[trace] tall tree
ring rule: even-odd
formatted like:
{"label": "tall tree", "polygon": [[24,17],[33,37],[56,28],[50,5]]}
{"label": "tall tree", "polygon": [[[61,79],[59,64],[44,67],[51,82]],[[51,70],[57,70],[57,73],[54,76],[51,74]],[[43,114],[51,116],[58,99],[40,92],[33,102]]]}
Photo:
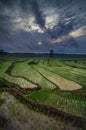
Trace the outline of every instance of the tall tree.
{"label": "tall tree", "polygon": [[50,58],[52,58],[54,53],[54,51],[52,50],[50,50]]}

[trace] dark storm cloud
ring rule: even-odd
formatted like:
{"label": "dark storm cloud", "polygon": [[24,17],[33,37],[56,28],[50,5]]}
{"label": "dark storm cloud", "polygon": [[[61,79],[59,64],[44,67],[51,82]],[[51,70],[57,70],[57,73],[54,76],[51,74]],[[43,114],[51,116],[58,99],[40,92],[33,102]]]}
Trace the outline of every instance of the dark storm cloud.
{"label": "dark storm cloud", "polygon": [[[86,33],[84,27],[86,27],[86,0],[38,0],[0,0],[0,47],[5,48],[5,44],[6,46],[7,44],[6,49],[7,47],[8,51],[12,49],[13,51],[17,49],[21,49],[21,50],[25,49],[25,51],[29,51],[27,50],[30,49],[33,51],[37,51],[37,47],[39,51],[47,51],[49,47],[50,48],[53,48],[56,52],[56,50],[61,49],[60,51],[65,50],[67,51],[68,48],[72,48],[73,51],[78,50],[81,52],[78,48],[82,48],[83,44],[86,44],[84,39],[84,43],[80,44],[79,45],[79,40],[76,41],[76,33],[79,35],[81,32],[84,36]],[[65,41],[60,42],[65,44],[56,45],[58,44],[49,43],[49,38],[52,42],[53,39],[60,39],[58,38],[63,36],[68,37],[70,38]],[[42,41],[43,43],[40,47],[37,43],[38,41]],[[74,34],[70,36],[70,32],[75,32]],[[44,30],[43,34],[40,34],[41,30]],[[78,29],[82,29],[79,33]],[[35,20],[32,20],[34,16]],[[28,48],[28,49],[25,48],[29,47]],[[73,49],[76,48],[75,50]]]}
{"label": "dark storm cloud", "polygon": [[66,25],[60,21],[57,26],[56,25],[54,29],[49,31],[50,35],[51,33],[52,38],[56,38],[63,35],[66,35],[73,30],[73,26],[71,22]]}
{"label": "dark storm cloud", "polygon": [[21,7],[23,10],[24,11],[28,13],[29,13],[28,10],[29,7],[30,9],[30,10],[34,15],[36,19],[37,24],[38,24],[42,27],[46,26],[45,25],[45,21],[42,16],[42,13],[39,7],[37,0],[21,0]]}
{"label": "dark storm cloud", "polygon": [[0,0],[1,3],[8,6],[11,6],[13,2],[13,0]]}
{"label": "dark storm cloud", "polygon": [[36,22],[40,25],[42,26],[40,27],[44,27],[45,25],[45,21],[42,16],[42,14],[40,10],[37,2],[35,0],[32,4],[32,9],[36,17]]}
{"label": "dark storm cloud", "polygon": [[12,0],[0,0],[1,4],[4,4],[2,5],[2,9],[3,11],[3,7],[8,6],[6,7],[11,8],[15,5],[18,6],[18,5],[22,8],[22,12],[25,12],[26,14],[27,15],[32,12],[34,14],[37,24],[38,24],[42,27],[46,26],[45,25],[45,21],[42,15],[42,13],[38,4],[38,1],[36,0],[14,0],[16,1]]}

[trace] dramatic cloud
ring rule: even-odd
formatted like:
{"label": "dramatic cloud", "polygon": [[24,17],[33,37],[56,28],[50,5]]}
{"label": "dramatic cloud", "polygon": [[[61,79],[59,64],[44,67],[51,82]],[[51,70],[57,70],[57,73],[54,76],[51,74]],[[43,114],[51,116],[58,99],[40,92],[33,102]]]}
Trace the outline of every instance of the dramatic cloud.
{"label": "dramatic cloud", "polygon": [[74,31],[70,32],[70,35],[74,37],[74,38],[82,36],[86,36],[86,26],[82,26],[81,28],[77,29]]}
{"label": "dramatic cloud", "polygon": [[76,37],[86,36],[86,26],[82,27],[76,30],[72,31],[68,34],[66,35],[62,35],[62,36],[57,38],[53,38],[53,39],[49,41],[52,43],[58,43],[70,40],[72,38],[78,38]]}
{"label": "dramatic cloud", "polygon": [[[86,0],[52,0],[4,0],[0,0],[0,48],[4,49],[5,51],[16,52],[48,52],[50,48],[51,50],[52,48],[55,52],[64,53],[85,53],[86,51],[86,43]],[[54,44],[54,43],[58,43],[59,44]]]}

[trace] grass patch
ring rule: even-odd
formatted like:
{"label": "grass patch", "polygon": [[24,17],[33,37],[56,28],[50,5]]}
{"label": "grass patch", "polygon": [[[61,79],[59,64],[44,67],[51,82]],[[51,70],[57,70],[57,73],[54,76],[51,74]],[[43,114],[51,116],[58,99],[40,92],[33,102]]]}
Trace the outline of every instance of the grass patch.
{"label": "grass patch", "polygon": [[[49,66],[46,61],[45,64],[44,63],[43,65],[41,60],[40,66],[47,70],[59,75],[62,77],[64,77],[64,78],[75,82],[79,84],[84,87],[85,90],[86,84],[85,80],[86,78],[86,69],[83,70],[83,69],[76,67],[78,68],[76,68],[72,66],[70,66],[67,64],[66,63],[67,61],[70,65],[71,63],[70,59],[69,61],[63,60],[61,60],[51,59],[50,64]],[[82,62],[84,61],[82,60],[81,60]],[[84,62],[86,62],[85,59]],[[78,60],[79,62],[79,59]]]}
{"label": "grass patch", "polygon": [[12,71],[12,75],[17,76],[22,76],[30,80],[35,83],[38,83],[41,87],[43,89],[52,89],[56,88],[56,86],[41,75],[33,69],[33,65],[29,66],[28,63],[30,61],[26,61],[21,63],[15,64],[15,66]]}
{"label": "grass patch", "polygon": [[60,86],[58,87],[62,90],[75,90],[83,88],[81,87],[83,86],[81,86],[78,84],[70,80],[68,80],[64,78],[61,76],[60,76],[57,74],[43,68],[44,67],[37,66],[39,67],[35,67],[37,71],[44,75],[44,76],[58,86]]}
{"label": "grass patch", "polygon": [[45,90],[41,90],[37,92],[33,92],[25,95],[27,98],[31,99],[36,102],[41,104],[45,104],[48,105],[53,106],[63,111],[68,112],[72,114],[77,115],[84,117],[86,117],[86,98],[82,97],[81,97],[78,95],[74,95],[70,93],[66,92],[53,91],[51,90],[52,91],[48,90],[47,91]]}
{"label": "grass patch", "polygon": [[[23,76],[24,77],[27,79],[29,79],[35,83],[37,83],[41,86],[41,90],[32,92],[25,94],[26,97],[38,103],[43,104],[49,105],[59,109],[63,111],[68,112],[72,114],[81,116],[86,118],[86,81],[85,83],[86,75],[86,70],[84,64],[85,66],[86,61],[84,59],[84,63],[81,59],[79,64],[79,59],[76,60],[78,60],[77,62],[74,60],[64,60],[53,58],[48,62],[48,60],[47,59],[39,58],[40,59],[35,58],[31,58],[26,61],[20,63],[16,63],[14,69],[13,67],[12,73],[13,77],[6,74],[5,72],[7,68],[11,65],[12,61],[4,61],[0,62],[0,91],[1,91],[3,84],[4,81],[3,78],[8,81],[4,83],[7,85],[5,86],[11,86],[11,84],[10,82],[17,84],[22,87],[31,87],[31,84],[22,78],[19,78]],[[33,60],[38,61],[36,60],[40,60],[38,64],[36,65],[28,65],[28,62],[33,61]],[[70,90],[67,92],[68,91],[63,92],[60,90],[57,91],[55,90],[56,86],[57,85],[63,89],[61,90]],[[81,88],[83,89],[77,90],[71,88],[75,88],[78,89],[78,85],[84,86]],[[74,91],[69,91],[72,90]]]}
{"label": "grass patch", "polygon": [[14,75],[14,77],[7,74],[5,72],[7,69],[12,63],[13,62],[2,62],[4,63],[0,64],[0,69],[1,67],[0,72],[0,77],[4,78],[10,82],[17,84],[21,87],[24,88],[33,88],[37,87],[37,86],[24,79],[19,77],[15,77]]}

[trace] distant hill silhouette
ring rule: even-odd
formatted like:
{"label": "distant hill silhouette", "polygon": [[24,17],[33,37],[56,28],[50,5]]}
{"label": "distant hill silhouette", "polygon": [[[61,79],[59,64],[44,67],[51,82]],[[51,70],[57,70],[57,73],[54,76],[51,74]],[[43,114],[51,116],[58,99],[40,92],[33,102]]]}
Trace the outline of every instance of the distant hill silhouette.
{"label": "distant hill silhouette", "polygon": [[[1,50],[0,51],[0,55],[12,56],[19,57],[42,57],[49,58],[50,57],[50,53],[11,53],[5,52]],[[86,54],[61,54],[53,53],[53,57],[62,58],[86,58]]]}

